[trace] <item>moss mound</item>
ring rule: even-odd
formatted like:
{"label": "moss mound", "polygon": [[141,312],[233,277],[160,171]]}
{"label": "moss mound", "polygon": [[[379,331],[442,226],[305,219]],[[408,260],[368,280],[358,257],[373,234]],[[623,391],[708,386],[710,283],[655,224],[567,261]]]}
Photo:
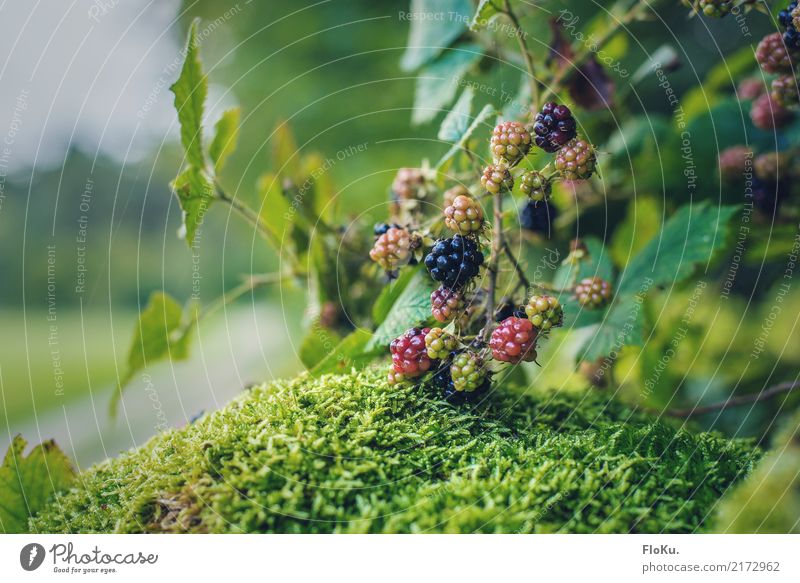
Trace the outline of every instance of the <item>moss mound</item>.
{"label": "moss mound", "polygon": [[704,531],[717,499],[752,467],[754,450],[745,443],[687,431],[634,412],[599,395],[539,399],[512,396],[501,390],[479,404],[456,406],[433,398],[425,387],[389,388],[377,372],[272,383],[246,393],[225,408],[186,427],[158,435],[144,447],[98,465],[82,475],[78,487],[60,497],[30,523],[34,532],[663,532]]}

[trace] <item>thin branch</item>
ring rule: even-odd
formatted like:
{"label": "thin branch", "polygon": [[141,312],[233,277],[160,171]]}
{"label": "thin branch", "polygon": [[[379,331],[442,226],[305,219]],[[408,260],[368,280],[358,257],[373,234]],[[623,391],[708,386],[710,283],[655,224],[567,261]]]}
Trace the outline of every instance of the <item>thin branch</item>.
{"label": "thin branch", "polygon": [[525,33],[522,29],[519,19],[512,9],[510,0],[504,0],[504,7],[503,11],[512,23],[515,30],[515,35],[519,44],[519,48],[524,60],[530,77],[531,93],[533,107],[533,111],[539,111],[539,88],[535,73],[535,68],[532,56],[525,39]]}
{"label": "thin branch", "polygon": [[274,246],[276,250],[281,250],[281,243],[270,229],[265,225],[257,212],[248,205],[237,198],[230,196],[217,184],[216,187],[217,198],[225,203],[230,205],[233,210],[237,212],[240,216],[257,229],[260,235]]}
{"label": "thin branch", "polygon": [[503,246],[505,253],[507,257],[514,267],[517,273],[521,285],[525,287],[526,290],[530,289],[531,283],[528,279],[524,271],[519,263],[517,259],[514,255],[507,241],[503,241]]}
{"label": "thin branch", "polygon": [[484,341],[488,340],[494,320],[494,316],[497,284],[497,279],[499,275],[499,267],[500,257],[504,244],[504,236],[502,226],[502,194],[498,193],[493,196],[493,228],[492,251],[488,268],[489,272],[489,285],[486,312],[486,322],[481,335]]}
{"label": "thin branch", "polygon": [[784,382],[768,388],[758,393],[749,394],[730,398],[726,401],[702,406],[698,406],[691,408],[666,411],[664,414],[671,417],[685,418],[708,413],[725,410],[729,408],[766,401],[777,396],[790,393],[800,387],[800,382]]}

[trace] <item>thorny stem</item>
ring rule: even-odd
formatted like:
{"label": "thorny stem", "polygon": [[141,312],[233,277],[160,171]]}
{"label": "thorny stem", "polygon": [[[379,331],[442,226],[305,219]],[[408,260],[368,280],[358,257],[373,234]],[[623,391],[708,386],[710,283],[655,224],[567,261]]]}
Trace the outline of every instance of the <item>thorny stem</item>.
{"label": "thorny stem", "polygon": [[492,251],[488,268],[489,274],[489,284],[486,314],[486,322],[482,333],[482,337],[484,341],[488,340],[494,319],[495,303],[495,299],[499,269],[500,256],[504,245],[504,236],[502,226],[502,194],[498,193],[493,196],[493,226]]}
{"label": "thorny stem", "polygon": [[666,411],[665,414],[671,417],[686,418],[748,404],[762,402],[777,396],[790,393],[800,387],[800,381],[780,383],[757,393],[739,396],[730,398],[725,401],[704,406]]}
{"label": "thorny stem", "polygon": [[530,78],[531,93],[533,108],[534,112],[539,110],[539,89],[538,82],[536,78],[533,59],[525,39],[525,33],[522,29],[518,18],[511,6],[510,0],[504,0],[504,6],[503,11],[512,23],[514,27],[517,40],[519,45],[519,49],[525,62]]}

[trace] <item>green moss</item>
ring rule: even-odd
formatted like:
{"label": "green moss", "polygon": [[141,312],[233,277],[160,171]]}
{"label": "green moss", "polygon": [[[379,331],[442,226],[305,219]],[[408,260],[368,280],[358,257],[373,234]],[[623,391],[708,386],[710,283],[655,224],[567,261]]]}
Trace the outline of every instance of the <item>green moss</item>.
{"label": "green moss", "polygon": [[82,475],[78,487],[62,496],[32,522],[32,530],[43,532],[140,532],[144,531],[279,532],[680,532],[702,530],[717,499],[750,468],[755,452],[745,443],[691,432],[638,414],[599,395],[544,398],[516,397],[501,389],[480,405],[457,406],[432,398],[427,387],[389,388],[377,372],[280,382],[252,390],[221,410],[187,427],[159,435],[142,448],[96,466]]}

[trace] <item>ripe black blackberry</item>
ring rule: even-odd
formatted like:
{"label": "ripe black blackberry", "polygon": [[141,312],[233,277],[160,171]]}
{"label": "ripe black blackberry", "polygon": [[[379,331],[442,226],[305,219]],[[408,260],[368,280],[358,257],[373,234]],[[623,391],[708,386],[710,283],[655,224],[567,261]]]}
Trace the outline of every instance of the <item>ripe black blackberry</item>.
{"label": "ripe black blackberry", "polygon": [[520,214],[520,223],[522,228],[528,231],[541,234],[550,239],[553,229],[552,223],[558,217],[558,211],[556,206],[547,201],[537,203],[535,202],[528,202],[525,206]]}
{"label": "ripe black blackberry", "polygon": [[752,199],[754,207],[763,215],[770,218],[778,212],[784,199],[785,189],[783,183],[768,183],[754,177],[752,183]]}
{"label": "ripe black blackberry", "polygon": [[477,242],[473,239],[464,237],[456,234],[453,238],[438,240],[424,260],[425,265],[433,279],[447,288],[454,290],[460,289],[477,276],[484,259]]}
{"label": "ripe black blackberry", "polygon": [[800,48],[800,33],[797,26],[800,16],[800,12],[797,1],[792,1],[785,9],[780,11],[778,15],[778,20],[784,32],[782,37],[787,46],[795,48]]}
{"label": "ripe black blackberry", "polygon": [[543,107],[541,111],[535,116],[534,123],[535,142],[537,146],[549,153],[555,152],[561,147],[576,136],[577,124],[570,110],[567,106],[548,101]]}

